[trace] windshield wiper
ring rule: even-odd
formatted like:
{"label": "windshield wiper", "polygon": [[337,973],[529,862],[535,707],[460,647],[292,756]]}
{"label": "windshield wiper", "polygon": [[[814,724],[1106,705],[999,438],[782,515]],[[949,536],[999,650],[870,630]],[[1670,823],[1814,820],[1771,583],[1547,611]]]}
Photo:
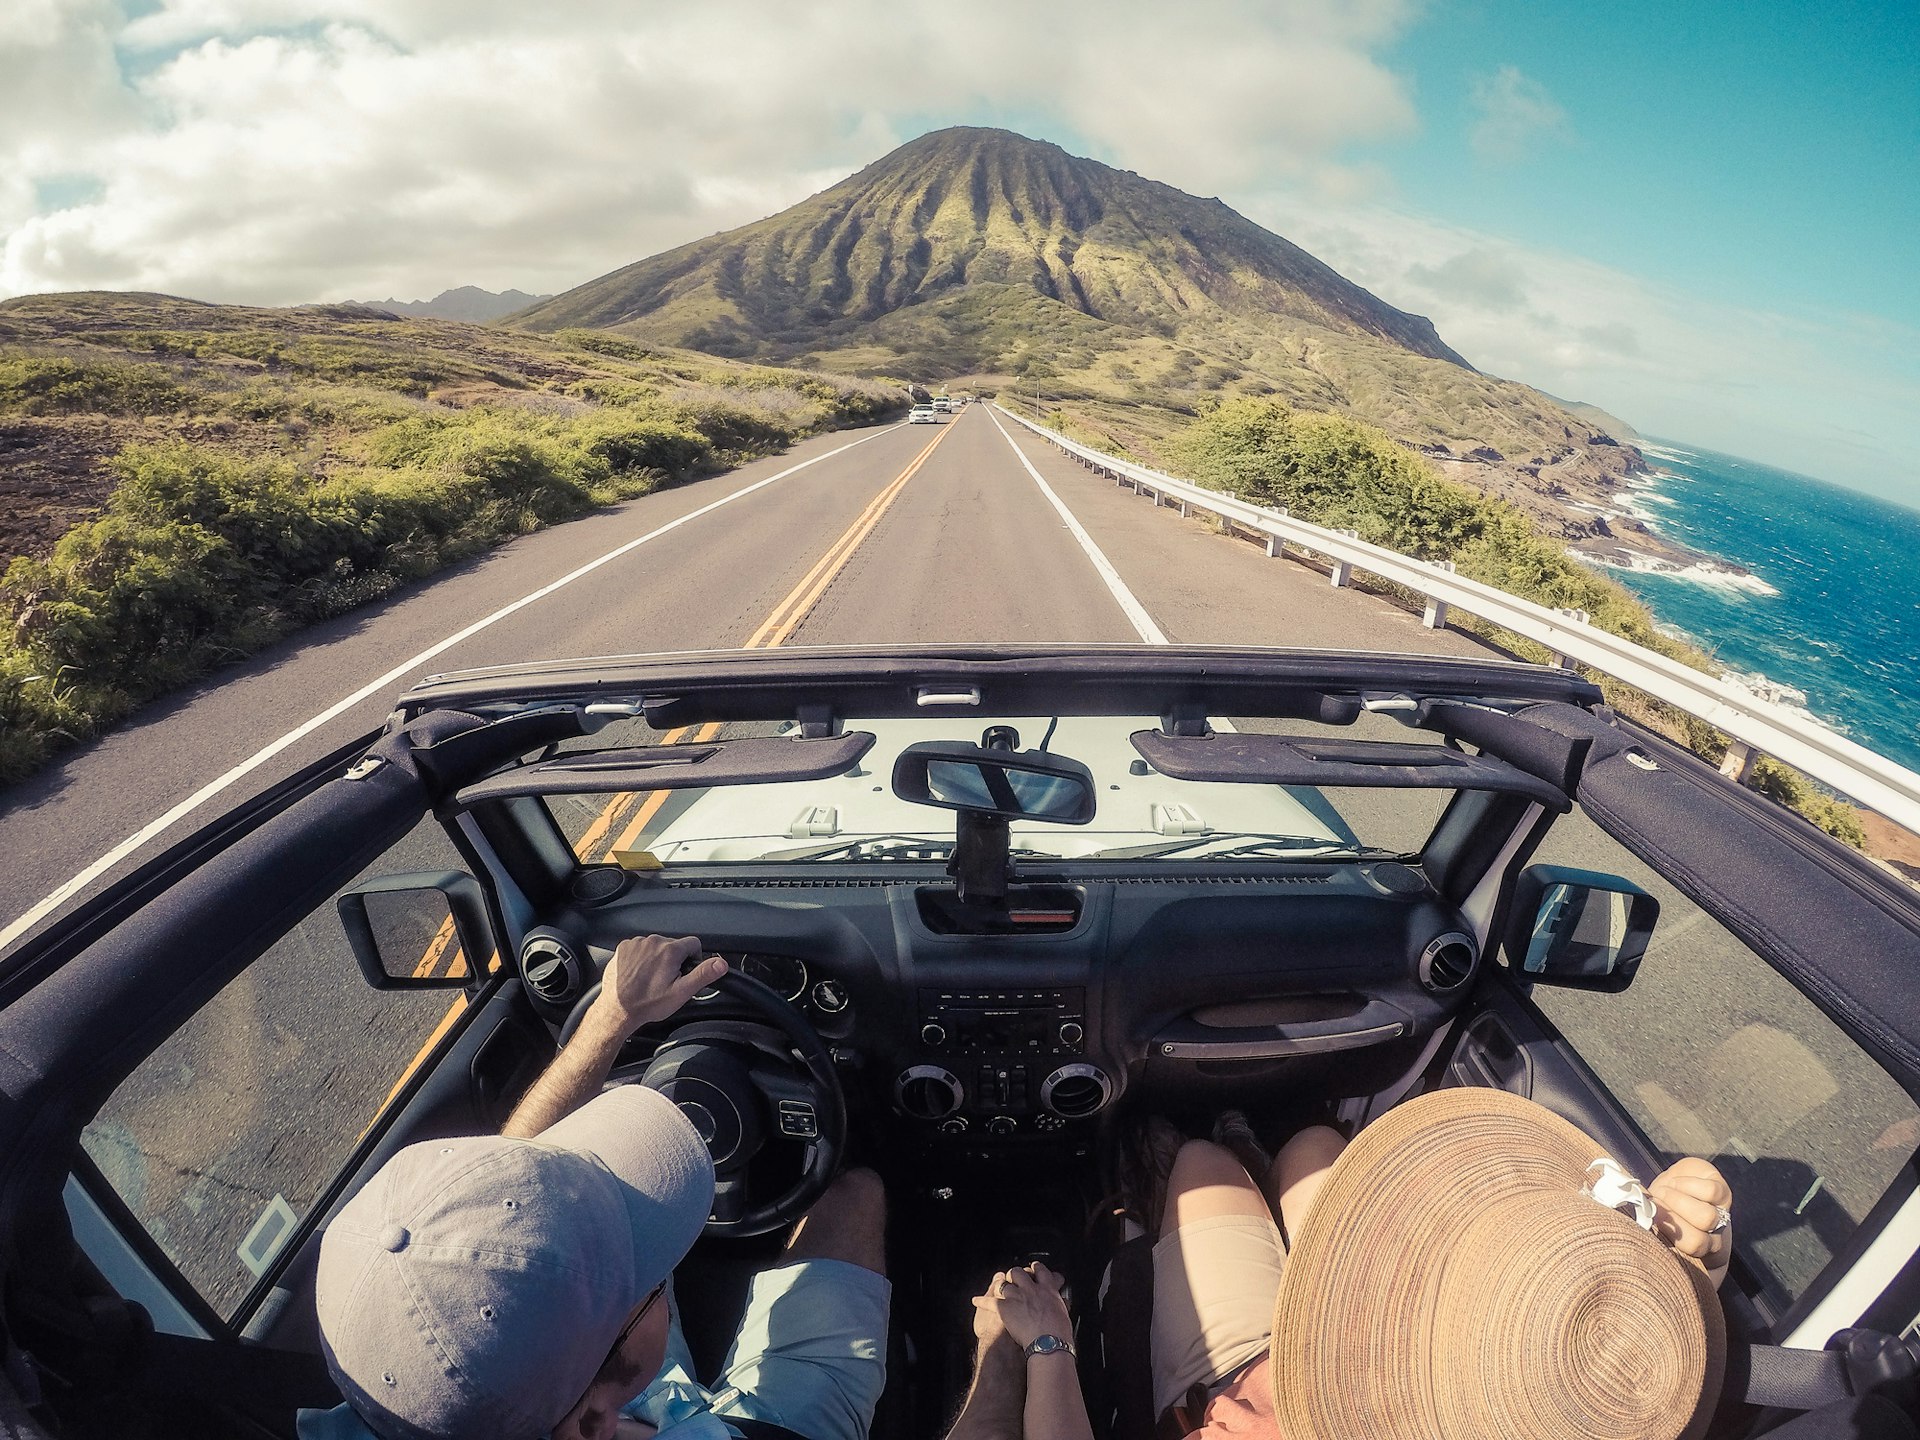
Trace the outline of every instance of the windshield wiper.
{"label": "windshield wiper", "polygon": [[[1245,837],[1241,842],[1208,852],[1204,858],[1241,858],[1265,856],[1284,856],[1290,858],[1324,858],[1355,859],[1400,858],[1399,852],[1383,848],[1301,836],[1272,835]],[[1176,854],[1232,838],[1222,834],[1202,834],[1151,844],[1112,848],[1091,853],[1086,859],[1146,859]]]}
{"label": "windshield wiper", "polygon": [[[946,860],[956,846],[954,840],[906,836],[864,836],[839,841],[766,853],[756,858],[768,861],[799,861],[840,858],[863,860]],[[1009,853],[1013,859],[1054,859],[1059,858],[1043,852],[1015,847]]]}

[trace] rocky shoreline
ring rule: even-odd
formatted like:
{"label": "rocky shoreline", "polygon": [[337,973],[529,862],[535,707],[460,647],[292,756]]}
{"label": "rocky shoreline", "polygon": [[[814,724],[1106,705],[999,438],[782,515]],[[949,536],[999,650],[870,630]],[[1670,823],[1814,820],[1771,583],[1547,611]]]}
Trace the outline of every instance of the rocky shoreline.
{"label": "rocky shoreline", "polygon": [[1443,474],[1479,492],[1508,501],[1526,514],[1544,535],[1561,540],[1575,558],[1603,567],[1653,573],[1682,574],[1711,583],[1745,586],[1764,585],[1744,567],[1662,536],[1631,510],[1634,493],[1653,487],[1655,473],[1637,447],[1597,434],[1559,453],[1516,460],[1485,447],[1460,455],[1441,445],[1419,447]]}

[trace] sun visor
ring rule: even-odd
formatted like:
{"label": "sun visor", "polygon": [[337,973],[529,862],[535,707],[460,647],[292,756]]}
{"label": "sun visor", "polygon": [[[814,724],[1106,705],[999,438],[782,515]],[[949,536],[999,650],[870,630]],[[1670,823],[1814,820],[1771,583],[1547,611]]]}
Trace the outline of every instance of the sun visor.
{"label": "sun visor", "polygon": [[1436,744],[1408,744],[1238,732],[1176,737],[1157,730],[1141,730],[1131,736],[1135,749],[1156,771],[1180,780],[1324,787],[1403,788],[1495,791],[1521,795],[1559,814],[1571,808],[1567,795],[1547,782],[1489,754],[1470,755]]}
{"label": "sun visor", "polygon": [[683,744],[572,752],[489,776],[461,789],[454,798],[460,806],[517,797],[564,793],[595,793],[675,789],[817,780],[846,774],[871,750],[876,738],[871,732],[855,732],[816,738],[756,737]]}
{"label": "sun visor", "polygon": [[1569,794],[1575,793],[1592,741],[1589,737],[1561,733],[1534,721],[1532,709],[1517,716],[1482,706],[1430,699],[1422,703],[1414,724],[1475,746],[1484,753],[1503,760]]}

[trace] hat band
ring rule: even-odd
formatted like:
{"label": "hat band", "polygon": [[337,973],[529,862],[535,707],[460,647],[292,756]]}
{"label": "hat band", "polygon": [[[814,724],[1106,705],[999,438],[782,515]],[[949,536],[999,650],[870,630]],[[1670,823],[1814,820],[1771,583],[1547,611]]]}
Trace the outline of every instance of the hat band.
{"label": "hat band", "polygon": [[1589,1165],[1582,1193],[1605,1207],[1626,1215],[1639,1227],[1651,1233],[1654,1229],[1656,1205],[1641,1183],[1610,1157],[1601,1156]]}

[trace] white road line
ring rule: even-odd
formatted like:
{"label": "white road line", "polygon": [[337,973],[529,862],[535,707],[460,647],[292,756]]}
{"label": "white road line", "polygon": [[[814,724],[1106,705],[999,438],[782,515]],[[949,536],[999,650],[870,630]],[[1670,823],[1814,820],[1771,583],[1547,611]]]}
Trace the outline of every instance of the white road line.
{"label": "white road line", "polygon": [[1055,509],[1103,579],[1107,587],[1144,643],[1165,645],[1170,642],[1124,582],[1098,545],[1040,474],[991,410],[988,414],[1042,493]]}
{"label": "white road line", "polygon": [[894,430],[897,425],[867,435],[746,486],[621,545],[544,586],[504,606],[411,657],[262,748],[113,847],[0,930],[0,951],[63,903],[143,845],[278,754],[363,701],[381,692],[440,654],[507,617],[679,527],[787,477]]}

